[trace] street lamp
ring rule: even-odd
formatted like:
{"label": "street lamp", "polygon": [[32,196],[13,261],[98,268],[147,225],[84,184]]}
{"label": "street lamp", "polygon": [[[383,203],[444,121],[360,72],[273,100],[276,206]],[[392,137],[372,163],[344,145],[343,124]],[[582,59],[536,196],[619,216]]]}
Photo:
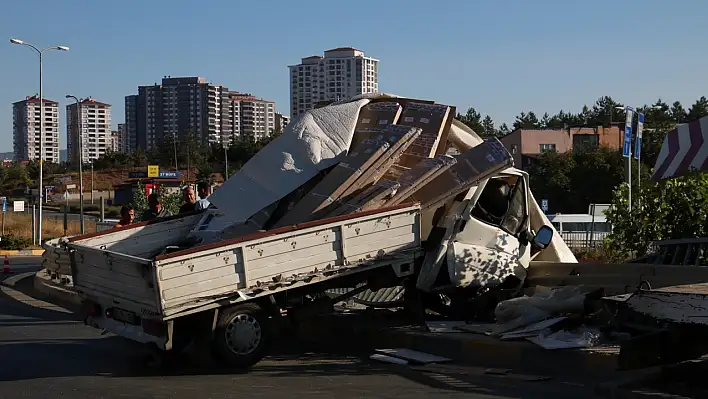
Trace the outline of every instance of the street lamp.
{"label": "street lamp", "polygon": [[81,110],[82,112],[81,104],[80,100],[76,97],[72,95],[67,95],[64,97],[68,99],[70,98],[76,100],[77,114],[78,143],[79,159],[79,175],[80,181],[79,185],[80,213],[80,231],[82,235],[85,234],[84,223],[84,198],[83,175],[82,169],[83,159],[83,140],[82,119]]}
{"label": "street lamp", "polygon": [[28,47],[34,50],[39,55],[39,102],[40,106],[39,149],[39,159],[40,163],[39,172],[39,180],[38,191],[40,200],[39,204],[38,239],[38,244],[42,245],[42,200],[46,194],[43,190],[43,148],[44,134],[43,136],[44,116],[43,89],[42,70],[42,65],[44,52],[52,50],[65,51],[69,51],[69,47],[63,46],[54,46],[45,48],[41,50],[31,44],[18,39],[10,39],[11,43]]}

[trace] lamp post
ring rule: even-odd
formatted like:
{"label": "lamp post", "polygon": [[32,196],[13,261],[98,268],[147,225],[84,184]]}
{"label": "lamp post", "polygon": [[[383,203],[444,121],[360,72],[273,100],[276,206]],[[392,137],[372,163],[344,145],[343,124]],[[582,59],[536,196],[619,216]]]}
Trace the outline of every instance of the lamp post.
{"label": "lamp post", "polygon": [[37,234],[38,240],[38,244],[42,245],[42,200],[45,194],[43,188],[43,148],[44,134],[43,136],[44,115],[42,65],[44,52],[52,50],[69,51],[69,47],[63,46],[54,46],[45,48],[41,50],[31,44],[18,39],[10,39],[11,43],[28,47],[34,50],[39,55],[39,102],[40,106],[39,149],[39,159],[40,163],[39,172],[39,178],[38,193],[40,198],[39,205],[39,211],[38,230]]}
{"label": "lamp post", "polygon": [[79,158],[79,176],[80,180],[79,184],[80,214],[80,231],[82,235],[85,234],[84,225],[84,197],[83,174],[82,170],[83,160],[83,142],[82,117],[81,113],[82,109],[80,100],[76,97],[72,95],[66,95],[65,98],[71,98],[76,101],[77,113],[78,144]]}

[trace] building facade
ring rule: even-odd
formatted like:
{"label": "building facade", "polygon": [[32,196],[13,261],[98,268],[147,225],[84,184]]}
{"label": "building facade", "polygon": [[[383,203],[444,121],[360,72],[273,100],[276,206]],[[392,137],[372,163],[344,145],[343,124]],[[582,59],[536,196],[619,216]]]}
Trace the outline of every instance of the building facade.
{"label": "building facade", "polygon": [[36,160],[40,159],[40,125],[43,125],[43,142],[42,159],[48,162],[59,163],[59,124],[58,103],[47,99],[43,99],[44,121],[41,120],[41,108],[39,98],[35,96],[31,96],[22,101],[13,103],[13,148],[15,160],[19,162]]}
{"label": "building facade", "polygon": [[128,143],[127,136],[126,124],[118,124],[118,128],[116,131],[112,131],[111,136],[111,151],[116,152],[125,153],[129,152],[129,147]]}
{"label": "building facade", "polygon": [[67,139],[68,161],[76,165],[80,160],[83,164],[92,162],[113,149],[113,143],[111,125],[111,104],[100,102],[92,98],[81,99],[79,104],[73,103],[66,106],[67,116]]}
{"label": "building facade", "polygon": [[289,124],[290,120],[289,116],[283,115],[279,113],[275,113],[275,127],[277,132],[278,128],[280,132],[283,132],[288,124]]}
{"label": "building facade", "polygon": [[314,108],[319,103],[341,100],[368,93],[374,93],[379,91],[378,80],[378,72],[379,60],[365,56],[364,52],[350,47],[344,47],[325,51],[323,56],[314,56],[302,58],[300,64],[289,66],[290,82],[290,111],[292,117]]}
{"label": "building facade", "polygon": [[135,151],[138,147],[148,150],[161,145],[165,137],[182,137],[189,134],[194,134],[204,142],[214,143],[230,141],[234,137],[244,134],[260,138],[270,135],[274,129],[274,102],[260,99],[244,94],[230,91],[226,86],[211,84],[201,77],[164,77],[160,83],[149,86],[139,86],[138,94],[126,97],[125,117],[128,146]]}
{"label": "building facade", "polygon": [[139,95],[130,95],[125,97],[125,127],[127,148],[126,152],[136,151],[138,147],[138,111]]}
{"label": "building facade", "polygon": [[614,149],[622,149],[624,126],[615,126],[607,127],[599,126],[595,128],[589,127],[574,127],[563,129],[517,129],[500,139],[506,148],[512,155],[516,167],[523,169],[527,168],[533,162],[536,157],[546,151],[552,151],[563,153],[583,147],[588,148],[594,148],[602,146]]}
{"label": "building facade", "polygon": [[222,111],[221,127],[223,142],[228,143],[239,137],[249,137],[257,141],[269,136],[276,130],[275,117],[275,102],[257,98],[249,94],[228,91],[224,93],[221,107]]}

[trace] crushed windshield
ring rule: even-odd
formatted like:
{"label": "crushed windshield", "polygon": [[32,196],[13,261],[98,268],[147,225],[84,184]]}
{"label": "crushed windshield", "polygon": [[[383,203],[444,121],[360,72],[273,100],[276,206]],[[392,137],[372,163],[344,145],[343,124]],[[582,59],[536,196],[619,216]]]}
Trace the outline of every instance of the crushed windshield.
{"label": "crushed windshield", "polygon": [[524,186],[523,179],[515,177],[492,179],[487,183],[476,204],[471,212],[471,216],[486,223],[497,226],[511,234],[517,236],[523,226],[525,217],[525,205]]}

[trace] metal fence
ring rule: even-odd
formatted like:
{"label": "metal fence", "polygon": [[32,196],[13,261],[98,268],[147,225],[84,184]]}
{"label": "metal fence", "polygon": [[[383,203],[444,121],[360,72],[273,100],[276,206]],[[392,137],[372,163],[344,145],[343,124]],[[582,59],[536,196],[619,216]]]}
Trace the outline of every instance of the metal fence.
{"label": "metal fence", "polygon": [[591,233],[590,231],[565,231],[563,232],[559,232],[559,234],[569,248],[574,249],[595,249],[601,246],[605,237],[610,233],[606,232],[595,232]]}

